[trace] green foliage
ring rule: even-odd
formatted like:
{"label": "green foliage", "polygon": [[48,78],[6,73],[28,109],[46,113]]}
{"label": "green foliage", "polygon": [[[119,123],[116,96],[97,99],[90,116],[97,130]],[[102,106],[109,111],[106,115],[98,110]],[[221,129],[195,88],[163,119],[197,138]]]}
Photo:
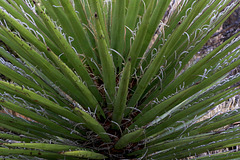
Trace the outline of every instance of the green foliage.
{"label": "green foliage", "polygon": [[[203,0],[174,1],[168,0],[114,0],[110,1],[98,0],[44,0],[40,1],[26,0],[1,0],[0,7],[0,39],[11,49],[11,53],[0,47],[0,73],[7,77],[10,81],[0,80],[0,106],[6,111],[0,114],[0,158],[13,159],[124,159],[142,158],[151,159],[179,159],[198,155],[202,153],[239,144],[239,127],[226,130],[218,130],[223,127],[240,120],[237,109],[231,112],[216,115],[210,119],[200,120],[208,111],[229,98],[239,93],[240,89],[233,87],[240,79],[240,74],[231,75],[227,74],[240,64],[239,33],[237,33],[215,49],[211,51],[199,61],[189,65],[193,58],[222,24],[239,5],[239,1]],[[236,152],[215,154],[213,158],[222,159],[239,158],[240,154]],[[18,114],[9,114],[10,109]],[[212,159],[208,156],[200,159]]]}

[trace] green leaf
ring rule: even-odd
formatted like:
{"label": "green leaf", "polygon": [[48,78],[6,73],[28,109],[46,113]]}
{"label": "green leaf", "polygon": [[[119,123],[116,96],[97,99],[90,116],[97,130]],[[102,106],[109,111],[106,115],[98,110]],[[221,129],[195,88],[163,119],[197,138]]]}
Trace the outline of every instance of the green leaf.
{"label": "green leaf", "polygon": [[33,112],[28,110],[28,109],[18,106],[12,103],[8,102],[4,100],[0,100],[0,105],[1,105],[16,112],[21,114],[32,119],[49,127],[55,131],[60,133],[65,136],[79,138],[83,140],[85,139],[83,138],[81,138],[81,137],[74,134],[70,134],[70,131],[69,131],[55,123]]}
{"label": "green leaf", "polygon": [[24,137],[20,135],[21,136],[7,133],[0,133],[0,138],[3,139],[13,140],[17,141],[28,142],[32,142],[37,140],[32,138],[31,138],[24,136]]}
{"label": "green leaf", "polygon": [[39,104],[58,114],[70,119],[71,120],[78,122],[82,122],[82,119],[70,111],[64,108],[49,100],[35,93],[24,88],[22,88],[18,86],[13,85],[3,81],[0,81],[0,89],[4,89],[8,91],[13,92],[17,95],[23,98],[24,99],[28,100],[34,103]]}
{"label": "green leaf", "polygon": [[143,134],[144,134],[144,129],[138,129],[138,130],[128,133],[122,136],[115,145],[114,147],[117,149],[121,149],[125,147],[130,143],[134,142],[135,138],[136,139]]}
{"label": "green leaf", "polygon": [[[233,34],[229,39],[224,41],[229,34],[228,29],[224,30],[227,34],[223,33],[221,27],[224,22],[240,5],[240,0],[200,0],[177,1],[165,0],[58,0],[53,1],[41,0],[36,1],[22,0],[1,0],[0,8],[0,71],[2,80],[0,80],[0,136],[1,140],[0,157],[10,159],[97,159],[185,159],[191,157],[202,159],[236,159],[240,157],[238,153],[220,153],[206,157],[199,157],[202,153],[239,145],[239,127],[224,129],[239,120],[239,109],[215,115],[206,118],[205,114],[212,114],[227,100],[231,106],[236,105],[239,99],[231,97],[239,94],[238,83],[240,79],[240,74],[231,71],[240,65],[239,46],[239,31],[230,30]],[[212,37],[219,28],[221,32],[217,38],[221,44],[216,47],[208,44],[217,37]],[[207,50],[202,47],[210,47],[214,50]],[[196,60],[196,55],[200,60]]]}
{"label": "green leaf", "polygon": [[40,143],[3,143],[2,145],[9,147],[18,147],[23,148],[38,149],[48,151],[59,152],[61,151],[74,150],[79,148],[75,146],[65,145],[52,144]]}
{"label": "green leaf", "polygon": [[4,148],[1,147],[0,149],[0,153],[2,156],[15,155],[35,156],[45,158],[63,158],[64,156],[57,154],[59,153],[46,152],[35,150],[18,149],[14,149]]}
{"label": "green leaf", "polygon": [[131,60],[130,58],[124,68],[123,73],[121,78],[119,87],[117,95],[114,106],[113,115],[113,121],[119,124],[121,124],[121,119],[122,121],[123,116],[126,106],[128,90],[130,76],[131,68]]}
{"label": "green leaf", "polygon": [[93,50],[93,48],[90,43],[88,38],[79,19],[70,2],[71,1],[61,0],[61,3],[67,16],[71,23],[70,23],[72,27],[77,40],[78,44],[82,44],[80,46],[83,53],[86,57],[88,62],[88,64],[91,68],[92,72],[99,76],[99,72],[94,63],[92,63],[91,59],[96,61],[97,59],[96,55]]}
{"label": "green leaf", "polygon": [[111,141],[109,137],[104,129],[95,119],[85,112],[80,109],[76,107],[74,108],[74,112],[82,118],[88,128],[92,130],[100,136],[105,142],[109,142]]}
{"label": "green leaf", "polygon": [[[112,49],[116,50],[112,52],[114,63],[115,64],[117,68],[121,69],[123,59],[122,59],[121,55],[123,54],[124,46],[124,27],[125,21],[124,23],[125,17],[125,0],[115,0],[117,1],[113,4],[112,4],[115,9],[112,17],[111,35],[111,49]],[[118,53],[115,53],[116,52]]]}
{"label": "green leaf", "polygon": [[112,102],[114,98],[115,94],[115,88],[116,84],[115,79],[115,68],[113,60],[112,55],[110,55],[110,51],[109,51],[106,38],[103,32],[103,29],[100,22],[99,15],[96,13],[95,12],[94,19],[95,17],[95,22],[97,34],[97,44],[99,52],[102,68],[102,72],[104,84],[104,86],[106,90],[106,96],[109,101],[110,105],[109,103],[110,107]]}
{"label": "green leaf", "polygon": [[86,150],[82,151],[73,151],[61,152],[62,155],[72,156],[81,158],[94,159],[106,159],[107,157],[101,154],[89,151],[85,151]]}

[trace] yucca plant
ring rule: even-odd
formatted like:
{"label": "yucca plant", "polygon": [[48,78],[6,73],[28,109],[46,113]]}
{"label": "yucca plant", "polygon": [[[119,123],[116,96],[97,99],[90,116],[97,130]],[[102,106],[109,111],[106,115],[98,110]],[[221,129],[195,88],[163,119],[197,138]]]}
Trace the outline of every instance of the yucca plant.
{"label": "yucca plant", "polygon": [[[239,0],[181,0],[177,1],[167,0],[45,0],[38,1],[27,0],[0,0],[0,39],[11,49],[0,48],[0,72],[10,80],[0,80],[0,104],[6,112],[0,113],[0,139],[1,143],[0,152],[0,158],[11,159],[138,159],[180,159],[192,156],[196,158],[202,153],[240,144],[240,127],[223,130],[222,127],[240,120],[239,109],[227,113],[217,114],[209,119],[200,120],[208,111],[229,98],[239,93],[240,89],[235,85],[240,79],[240,74],[231,75],[227,74],[240,64],[239,42],[239,33],[237,33],[215,49],[211,51],[199,61],[195,62],[193,58],[223,23],[239,5]],[[226,152],[204,157],[199,159],[232,159],[240,157],[240,152]],[[10,115],[9,110],[17,113]]]}

